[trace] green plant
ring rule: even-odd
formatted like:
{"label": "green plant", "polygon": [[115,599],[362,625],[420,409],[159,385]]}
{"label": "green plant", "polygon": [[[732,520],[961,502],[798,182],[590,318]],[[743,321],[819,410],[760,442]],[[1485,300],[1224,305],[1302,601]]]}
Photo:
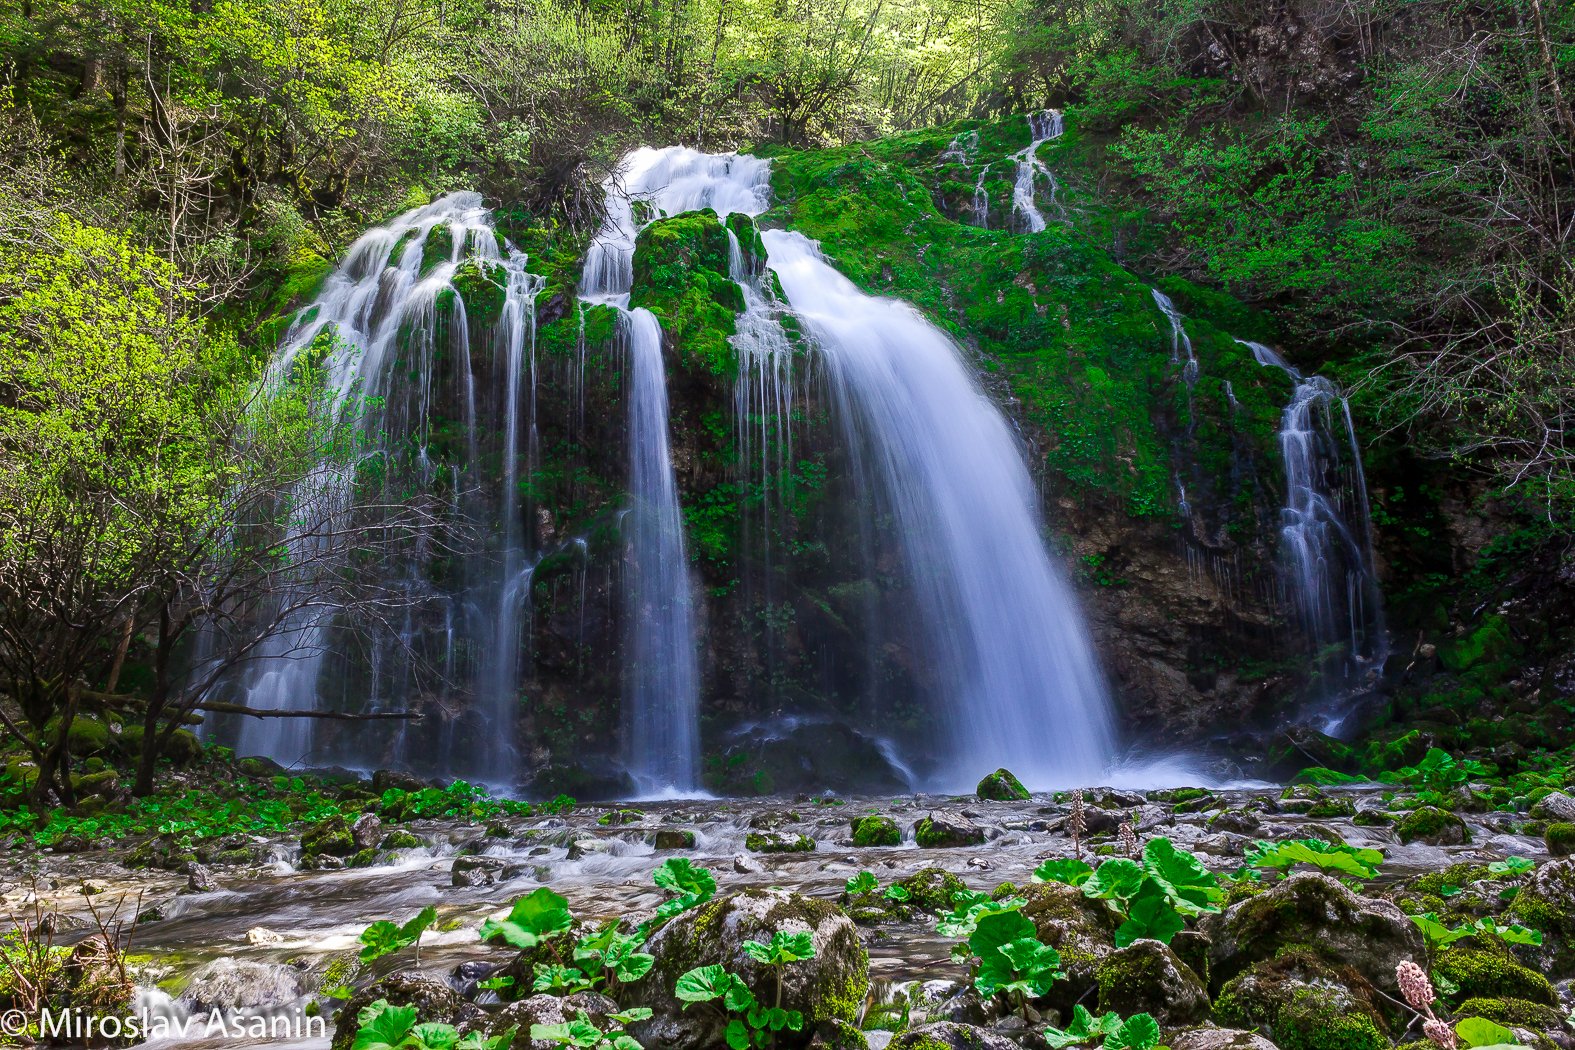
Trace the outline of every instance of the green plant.
{"label": "green plant", "polygon": [[359,954],[360,963],[366,964],[415,944],[416,960],[419,966],[419,939],[436,919],[435,908],[428,906],[401,926],[385,919],[374,922],[362,932],[358,939],[363,946]]}
{"label": "green plant", "polygon": [[1034,923],[1015,909],[990,913],[979,917],[968,940],[968,948],[979,960],[973,983],[976,990],[987,998],[1001,994],[1026,1016],[1028,1000],[1046,995],[1056,980],[1066,976],[1061,970],[1061,957],[1056,949],[1039,941]]}
{"label": "green plant", "polygon": [[1429,749],[1423,758],[1415,765],[1381,773],[1379,777],[1382,782],[1417,787],[1423,791],[1444,795],[1473,778],[1489,775],[1492,770],[1476,760],[1457,760],[1439,747]]}
{"label": "green plant", "polygon": [[1115,943],[1122,948],[1140,938],[1153,938],[1167,944],[1185,925],[1185,918],[1219,910],[1218,903],[1225,898],[1216,876],[1209,872],[1195,855],[1178,850],[1167,838],[1155,837],[1146,842],[1142,864],[1124,858],[1108,859],[1081,886],[1086,896],[1105,900],[1125,919],[1115,933]]}
{"label": "green plant", "polygon": [[653,878],[655,885],[668,891],[672,896],[658,907],[657,914],[660,920],[669,919],[710,899],[715,893],[717,886],[714,874],[708,869],[695,865],[686,858],[669,858],[654,871]]}
{"label": "green plant", "polygon": [[1488,870],[1495,875],[1518,877],[1532,872],[1536,866],[1534,861],[1523,857],[1513,856],[1500,861],[1491,862],[1488,866]]}
{"label": "green plant", "polygon": [[1542,945],[1543,937],[1541,932],[1516,923],[1501,925],[1490,917],[1481,918],[1452,929],[1441,923],[1435,913],[1430,912],[1411,916],[1412,921],[1416,924],[1432,947],[1444,947],[1461,940],[1485,934],[1495,936],[1507,943],[1529,945]]}
{"label": "green plant", "polygon": [[1455,1031],[1463,1046],[1470,1050],[1529,1050],[1517,1042],[1514,1032],[1508,1028],[1486,1019],[1478,1017],[1464,1018],[1456,1023]]}
{"label": "green plant", "polygon": [[1146,1013],[1136,1014],[1125,1020],[1112,1011],[1096,1017],[1080,1004],[1073,1007],[1073,1020],[1066,1030],[1062,1030],[1047,1026],[1043,1033],[1044,1038],[1053,1050],[1057,1050],[1102,1039],[1107,1050],[1157,1050],[1160,1033],[1159,1026],[1153,1017]]}
{"label": "green plant", "polygon": [[1250,867],[1280,870],[1283,876],[1295,864],[1308,864],[1326,872],[1331,871],[1366,879],[1374,878],[1385,856],[1380,850],[1355,847],[1345,843],[1332,844],[1319,839],[1300,839],[1271,843],[1259,840],[1245,855],[1246,864]]}
{"label": "green plant", "polygon": [[[999,912],[1015,911],[1028,902],[1023,897],[1008,897],[999,901],[994,900],[986,893],[965,889],[953,893],[954,910],[940,917],[937,930],[942,936],[966,940],[971,936],[979,920],[985,916]],[[953,951],[954,956],[965,949],[960,946]]]}
{"label": "green plant", "polygon": [[1066,858],[1055,858],[1042,863],[1033,871],[1033,880],[1038,883],[1054,882],[1061,883],[1074,887],[1081,887],[1093,875],[1094,869],[1086,863],[1078,859]]}
{"label": "green plant", "polygon": [[649,1008],[633,1008],[628,1010],[608,1015],[606,1020],[611,1023],[607,1029],[598,1028],[584,1011],[579,1011],[575,1020],[554,1025],[532,1024],[529,1039],[591,1050],[642,1050],[642,1044],[622,1030],[625,1025],[648,1019],[653,1015]]}
{"label": "green plant", "polygon": [[849,895],[858,896],[875,892],[879,887],[878,881],[872,872],[865,870],[845,881],[845,890]]}
{"label": "green plant", "polygon": [[[570,982],[583,982],[580,987],[594,987],[604,981],[609,988],[617,984],[637,980],[650,970],[654,962],[652,955],[638,951],[645,941],[643,932],[631,935],[619,934],[616,922],[610,922],[596,933],[580,939],[573,950],[573,959],[579,966],[566,969]],[[557,989],[558,985],[550,984],[544,988],[540,966],[533,988],[538,991]]]}
{"label": "green plant", "polygon": [[509,915],[502,920],[485,920],[479,930],[482,941],[490,941],[497,938],[512,946],[523,950],[533,948],[540,943],[560,937],[572,927],[573,919],[566,899],[545,887],[540,887],[529,895],[515,902]]}
{"label": "green plant", "polygon": [[418,1023],[417,1010],[414,1006],[393,1006],[385,1000],[378,1000],[361,1010],[357,1017],[357,1032],[350,1050],[508,1050],[513,1045],[516,1029],[512,1027],[499,1035],[488,1038],[477,1032],[460,1035],[454,1026],[437,1022]]}
{"label": "green plant", "polygon": [[774,1046],[777,1033],[784,1031],[801,1031],[804,1019],[800,1011],[783,1009],[780,1004],[780,974],[778,982],[778,1001],[771,1007],[762,1006],[740,977],[719,964],[692,969],[680,976],[675,986],[675,996],[684,1002],[684,1010],[697,1003],[719,1003],[724,1014],[737,1014],[728,1019],[724,1040],[732,1050]]}

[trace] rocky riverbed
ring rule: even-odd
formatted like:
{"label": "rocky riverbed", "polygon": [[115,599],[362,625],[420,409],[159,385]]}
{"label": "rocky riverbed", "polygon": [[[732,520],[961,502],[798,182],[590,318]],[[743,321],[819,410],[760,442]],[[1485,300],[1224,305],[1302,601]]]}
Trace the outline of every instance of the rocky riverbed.
{"label": "rocky riverbed", "polygon": [[[1533,1045],[1575,1045],[1562,1019],[1570,1012],[1569,963],[1575,879],[1548,855],[1543,833],[1564,795],[1544,799],[1541,814],[1405,809],[1414,802],[1381,788],[1246,787],[1221,790],[1086,791],[1080,854],[1095,865],[1124,846],[1163,837],[1223,877],[1242,870],[1244,856],[1259,840],[1316,839],[1383,851],[1377,876],[1345,887],[1322,876],[1264,871],[1260,882],[1223,880],[1222,913],[1201,915],[1167,947],[1145,940],[1155,953],[1128,979],[1109,968],[1115,949],[1108,906],[1060,884],[1036,885],[1033,870],[1047,859],[1073,856],[1067,795],[1009,801],[927,796],[639,802],[469,823],[450,820],[383,821],[376,815],[291,837],[250,837],[193,859],[118,846],[46,853],[4,896],[11,914],[41,916],[58,944],[90,939],[100,919],[138,916],[129,956],[139,1007],[176,1021],[220,1010],[236,1018],[331,1018],[349,992],[374,988],[391,999],[426,994],[439,1019],[480,1028],[505,1004],[477,983],[515,961],[516,951],[480,941],[476,928],[540,886],[564,895],[580,923],[648,920],[668,894],[652,883],[652,872],[668,857],[684,857],[715,872],[718,900],[780,888],[783,901],[812,898],[818,939],[835,925],[869,954],[846,983],[857,992],[837,1022],[803,1034],[827,1046],[888,1045],[903,1047],[1042,1045],[1043,1025],[1068,1023],[1074,1004],[1154,1013],[1170,1035],[1211,1019],[1280,1034],[1281,1050],[1331,1048],[1301,1035],[1284,989],[1315,988],[1363,1023],[1341,1037],[1343,1050],[1415,1041],[1422,1029],[1393,986],[1394,966],[1407,957],[1434,970],[1454,959],[1452,1002],[1515,1024]],[[955,961],[924,894],[946,911],[954,879],[970,889],[1005,897],[1022,893],[1043,941],[1060,946],[1068,976],[1049,994],[1014,1012],[969,990],[969,963]],[[1404,913],[1433,912],[1449,927],[1506,911],[1542,924],[1543,945],[1506,945],[1488,933],[1443,948],[1428,944]],[[418,944],[363,967],[356,962],[359,935],[375,920],[404,921],[430,905],[438,919]],[[1253,943],[1226,920],[1267,893],[1289,910]],[[646,1030],[646,1046],[709,1046],[675,1027],[661,1029],[661,1011]],[[321,1032],[293,1032],[247,1045],[328,1046],[334,1023]],[[918,1043],[912,1033],[938,1020],[976,1025],[978,1035],[932,1032],[938,1043]],[[1493,872],[1487,865],[1518,856],[1537,863],[1534,873]],[[846,883],[867,870],[882,890],[853,896]],[[232,1038],[185,1038],[178,1046],[236,1046]],[[893,883],[911,887],[917,898],[898,903],[883,893]],[[1189,1036],[1170,1038],[1173,1047],[1215,1046]],[[806,970],[839,963],[825,951]],[[514,1021],[540,1019],[509,1006]]]}

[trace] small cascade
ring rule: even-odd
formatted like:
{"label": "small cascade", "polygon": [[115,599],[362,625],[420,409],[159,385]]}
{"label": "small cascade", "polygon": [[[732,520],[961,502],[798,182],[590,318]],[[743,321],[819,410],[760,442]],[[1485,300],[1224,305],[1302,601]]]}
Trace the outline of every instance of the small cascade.
{"label": "small cascade", "polygon": [[1114,744],[1109,701],[1076,600],[1046,553],[1035,490],[1008,422],[980,390],[953,342],[910,307],[897,301],[867,295],[825,263],[812,242],[797,234],[770,230],[763,235],[770,267],[782,284],[789,305],[820,352],[834,403],[860,472],[891,514],[909,567],[909,576],[943,702],[935,713],[931,752],[942,765],[929,775],[936,789],[970,788],[982,771],[1005,764],[1037,787],[1094,781],[1110,764]]}
{"label": "small cascade", "polygon": [[1028,232],[1039,232],[1045,229],[1046,221],[1037,204],[1036,189],[1038,180],[1042,178],[1049,184],[1052,204],[1059,189],[1052,171],[1038,158],[1038,151],[1045,143],[1060,136],[1065,131],[1062,112],[1053,108],[1028,115],[1032,142],[1025,148],[1012,156],[1017,168],[1013,196],[1014,213],[1022,217]]}
{"label": "small cascade", "polygon": [[711,155],[680,147],[659,150],[643,148],[630,153],[604,183],[606,216],[590,247],[580,287],[582,300],[615,306],[621,313],[620,334],[629,359],[630,526],[622,599],[625,641],[624,747],[628,771],[644,792],[689,791],[699,786],[699,673],[695,611],[676,482],[671,459],[663,336],[657,317],[645,309],[629,309],[635,247],[640,228],[659,218],[710,207],[723,217],[734,212],[757,214],[764,209],[769,192],[769,165],[763,160],[735,155]]}
{"label": "small cascade", "polygon": [[1286,502],[1282,512],[1282,537],[1288,563],[1287,582],[1300,624],[1307,636],[1320,675],[1327,731],[1334,732],[1347,713],[1338,702],[1360,689],[1367,678],[1380,669],[1388,653],[1381,594],[1373,563],[1370,511],[1364,469],[1348,401],[1331,381],[1321,376],[1306,377],[1275,350],[1260,343],[1243,341],[1261,365],[1282,370],[1294,381],[1292,397],[1283,411],[1279,436],[1286,478]]}
{"label": "small cascade", "polygon": [[[533,458],[534,302],[543,280],[527,271],[527,258],[501,241],[479,194],[461,192],[408,212],[358,238],[311,305],[299,314],[270,365],[269,381],[284,382],[325,347],[318,336],[333,337],[319,363],[336,409],[366,406],[362,424],[369,447],[355,463],[323,462],[291,493],[297,521],[312,523],[283,538],[298,572],[273,614],[283,625],[266,640],[235,689],[247,707],[314,710],[333,701],[332,694],[361,695],[372,708],[401,709],[415,700],[411,657],[428,659],[451,689],[473,691],[485,746],[448,757],[448,767],[479,778],[505,778],[512,765],[513,720],[521,646],[520,577],[527,555],[516,491],[521,458]],[[351,671],[333,636],[346,611],[318,596],[336,565],[327,562],[336,555],[319,524],[353,512],[353,479],[366,466],[375,466],[389,492],[418,490],[449,511],[447,524],[424,528],[385,562],[381,584],[403,608],[397,628],[370,628],[362,668]],[[236,744],[241,750],[291,764],[309,756],[315,740],[310,719],[245,719]],[[438,528],[454,529],[496,527],[498,545],[466,554],[458,587],[437,584],[431,571]],[[501,485],[477,474],[483,444],[496,451],[504,467]],[[487,323],[472,325],[462,287],[487,297]],[[491,346],[471,347],[472,327],[490,332]],[[485,369],[501,389],[478,389],[477,369]],[[353,690],[339,683],[348,673],[369,679]],[[455,653],[486,651],[483,660],[455,662]]]}
{"label": "small cascade", "polygon": [[973,196],[973,205],[976,225],[984,229],[989,229],[989,196],[985,186],[985,181],[991,169],[991,164],[987,163],[980,171],[976,181]]}
{"label": "small cascade", "polygon": [[[1197,380],[1199,373],[1199,365],[1192,342],[1185,329],[1184,316],[1169,297],[1155,288],[1150,288],[1151,294],[1155,303],[1169,321],[1172,331],[1172,362],[1182,365],[1183,378],[1190,388]],[[1181,360],[1181,353],[1184,349],[1186,357],[1185,364]]]}

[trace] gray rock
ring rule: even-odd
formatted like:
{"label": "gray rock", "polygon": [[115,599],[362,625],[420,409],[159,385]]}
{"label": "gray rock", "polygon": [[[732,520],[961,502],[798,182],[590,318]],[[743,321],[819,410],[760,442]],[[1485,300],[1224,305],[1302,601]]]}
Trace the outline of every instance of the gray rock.
{"label": "gray rock", "polygon": [[554,1050],[561,1044],[529,1039],[532,1024],[553,1025],[575,1020],[581,1011],[585,1012],[591,1022],[601,1028],[608,1014],[618,1011],[618,1004],[606,996],[595,992],[582,992],[566,997],[540,994],[509,1004],[489,1018],[485,1031],[489,1037],[500,1035],[511,1027],[517,1028],[513,1046],[522,1050]]}
{"label": "gray rock", "polygon": [[745,854],[738,854],[733,857],[732,864],[733,872],[740,874],[756,874],[764,872],[764,867],[761,863]]}
{"label": "gray rock", "polygon": [[1110,953],[1097,964],[1095,972],[1099,988],[1098,1008],[1100,1012],[1114,1011],[1126,1017],[1140,1012],[1151,1014],[1164,1027],[1195,1024],[1206,1019],[1210,1008],[1209,996],[1202,980],[1167,945],[1153,939],[1138,939],[1130,945]]}
{"label": "gray rock", "polygon": [[1426,944],[1417,926],[1391,902],[1358,896],[1334,879],[1319,874],[1299,873],[1258,895],[1239,902],[1222,913],[1204,916],[1199,928],[1212,942],[1210,953],[1211,984],[1217,988],[1257,962],[1274,958],[1283,947],[1305,944],[1329,961],[1355,970],[1375,986],[1398,998],[1400,994],[1394,968],[1405,959],[1426,966]]}
{"label": "gray rock", "polygon": [[374,848],[378,843],[381,836],[382,826],[381,821],[377,815],[369,813],[363,813],[353,824],[351,830],[352,837],[357,849],[362,850]]}
{"label": "gray rock", "polygon": [[503,876],[506,863],[502,858],[480,856],[463,856],[455,859],[451,872],[451,885],[458,887],[491,886],[498,882]]}
{"label": "gray rock", "polygon": [[1256,1033],[1210,1025],[1205,1025],[1174,1033],[1166,1041],[1172,1050],[1279,1050],[1271,1041]]}
{"label": "gray rock", "polygon": [[1019,1050],[1019,1045],[1011,1039],[988,1030],[970,1025],[942,1021],[914,1028],[902,1033],[889,1044],[889,1050],[933,1050],[940,1047],[949,1050]]}
{"label": "gray rock", "polygon": [[695,833],[688,830],[663,828],[656,831],[652,839],[655,850],[686,850],[695,848]]}
{"label": "gray rock", "polygon": [[1530,809],[1532,818],[1566,823],[1575,822],[1575,798],[1564,792],[1553,792],[1540,800]]}
{"label": "gray rock", "polygon": [[920,847],[950,848],[982,844],[985,840],[985,830],[964,817],[955,816],[939,811],[932,811],[915,825],[914,838]]}
{"label": "gray rock", "polygon": [[576,839],[569,844],[567,855],[568,860],[577,860],[593,854],[604,853],[610,848],[607,840],[599,839]]}
{"label": "gray rock", "polygon": [[358,1030],[358,1018],[361,1011],[379,999],[395,1004],[416,1006],[421,1022],[437,1022],[463,1027],[478,1027],[486,1017],[474,1004],[467,1002],[445,982],[416,971],[402,971],[381,979],[353,997],[334,1016],[335,1028],[330,1050],[350,1050]]}
{"label": "gray rock", "polygon": [[221,888],[208,870],[198,863],[190,863],[188,867],[188,882],[185,888],[185,892],[197,894],[216,892]]}

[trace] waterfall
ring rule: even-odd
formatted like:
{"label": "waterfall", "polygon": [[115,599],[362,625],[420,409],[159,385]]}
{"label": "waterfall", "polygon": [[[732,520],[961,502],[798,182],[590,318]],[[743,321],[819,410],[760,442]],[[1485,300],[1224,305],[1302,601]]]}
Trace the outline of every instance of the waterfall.
{"label": "waterfall", "polygon": [[789,304],[822,356],[839,417],[860,469],[893,515],[902,543],[919,615],[944,698],[933,729],[933,751],[944,763],[934,788],[967,790],[983,771],[1005,764],[1036,787],[1092,781],[1109,768],[1114,736],[1109,701],[1077,603],[1047,555],[1033,485],[1012,430],[976,383],[954,344],[909,305],[864,294],[823,260],[812,242],[797,234],[770,230],[763,235],[770,267],[780,281]]}
{"label": "waterfall", "polygon": [[1057,189],[1057,184],[1052,172],[1038,157],[1038,152],[1044,143],[1060,136],[1064,129],[1063,115],[1059,110],[1049,109],[1028,115],[1031,143],[1025,148],[1012,156],[1017,168],[1013,194],[1014,212],[1023,218],[1030,233],[1045,230],[1046,222],[1036,203],[1036,183],[1039,178],[1044,178],[1050,186],[1052,203]]}
{"label": "waterfall", "polygon": [[[351,511],[356,468],[378,462],[389,476],[399,468],[422,493],[443,496],[452,524],[497,521],[498,549],[468,553],[459,590],[431,581],[432,537],[426,530],[383,564],[383,585],[404,603],[401,624],[369,641],[367,707],[408,707],[414,689],[409,676],[410,650],[432,650],[449,687],[472,690],[485,730],[466,755],[448,757],[448,767],[480,777],[504,779],[511,770],[522,611],[528,593],[517,481],[520,456],[534,457],[533,441],[522,450],[522,425],[534,426],[534,300],[543,280],[526,272],[527,257],[501,242],[479,194],[461,192],[414,209],[362,235],[290,328],[270,365],[268,382],[287,382],[300,362],[312,359],[322,334],[334,337],[321,365],[336,410],[365,406],[361,423],[368,447],[354,463],[323,462],[292,494],[293,505],[317,509],[296,519],[320,522]],[[328,678],[345,670],[347,655],[334,649],[333,629],[348,611],[318,597],[336,551],[319,529],[296,529],[284,541],[298,569],[294,591],[280,599],[281,627],[265,640],[236,687],[248,707],[312,710],[328,702]],[[489,367],[502,373],[502,390],[478,390],[467,305],[454,279],[474,259],[475,279],[500,282],[498,318],[490,324]],[[250,719],[239,729],[238,749],[292,764],[305,758],[314,746],[312,726],[307,719]],[[449,463],[434,454],[434,424],[442,417],[462,423],[463,446]],[[476,476],[482,443],[492,447],[494,422],[501,426],[502,485]],[[485,654],[479,668],[452,662],[461,641]],[[422,611],[440,605],[429,645],[423,646]]]}
{"label": "waterfall", "polygon": [[1197,380],[1199,373],[1199,363],[1191,340],[1185,329],[1184,316],[1169,297],[1157,289],[1151,288],[1150,292],[1155,303],[1170,323],[1172,332],[1172,362],[1181,364],[1180,351],[1185,350],[1186,360],[1182,367],[1183,377],[1190,389]]}
{"label": "waterfall", "polygon": [[1286,478],[1286,501],[1282,513],[1282,540],[1288,564],[1287,583],[1298,618],[1312,648],[1324,703],[1325,731],[1334,732],[1348,713],[1340,702],[1361,689],[1367,676],[1380,670],[1388,651],[1380,588],[1373,565],[1370,508],[1360,450],[1348,401],[1333,383],[1321,376],[1306,377],[1274,350],[1261,343],[1237,341],[1249,348],[1262,366],[1281,369],[1294,381],[1293,393],[1282,414],[1279,436]]}
{"label": "waterfall", "polygon": [[734,212],[759,214],[769,197],[769,165],[765,160],[734,155],[711,155],[680,147],[657,150],[644,147],[628,155],[604,183],[606,217],[589,250],[580,288],[582,300],[615,306],[621,313],[620,335],[629,359],[629,455],[631,511],[622,599],[625,640],[624,744],[627,770],[644,792],[693,790],[699,783],[699,670],[692,594],[676,480],[671,462],[663,336],[658,319],[646,309],[629,309],[635,245],[640,228],[661,217],[710,207],[722,217]]}

